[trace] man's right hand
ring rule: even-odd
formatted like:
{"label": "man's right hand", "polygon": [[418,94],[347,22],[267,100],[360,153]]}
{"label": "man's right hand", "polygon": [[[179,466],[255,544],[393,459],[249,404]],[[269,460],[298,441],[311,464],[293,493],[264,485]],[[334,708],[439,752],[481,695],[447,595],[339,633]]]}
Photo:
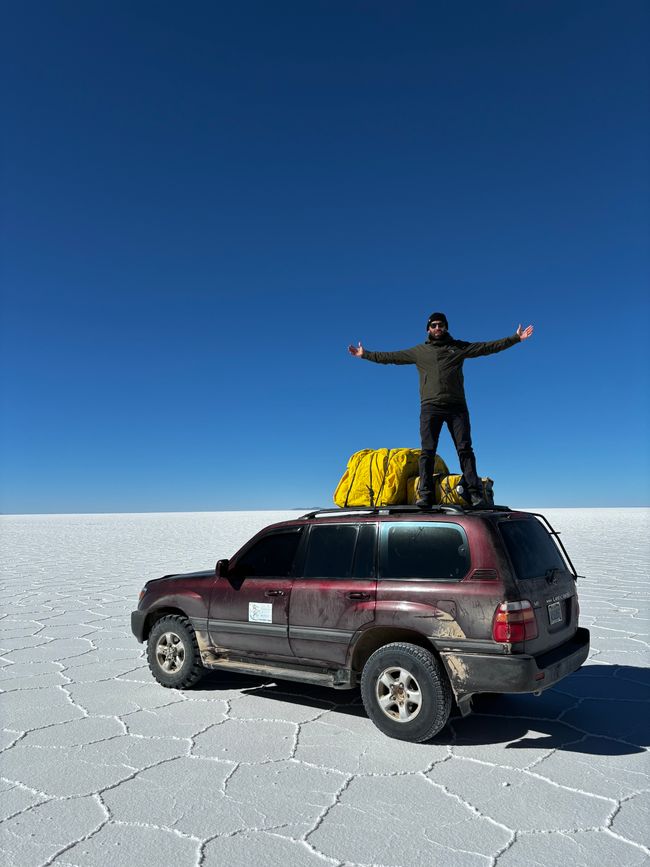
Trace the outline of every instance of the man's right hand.
{"label": "man's right hand", "polygon": [[363,357],[364,353],[364,349],[360,341],[356,347],[351,343],[348,348],[348,352],[352,355],[356,357]]}

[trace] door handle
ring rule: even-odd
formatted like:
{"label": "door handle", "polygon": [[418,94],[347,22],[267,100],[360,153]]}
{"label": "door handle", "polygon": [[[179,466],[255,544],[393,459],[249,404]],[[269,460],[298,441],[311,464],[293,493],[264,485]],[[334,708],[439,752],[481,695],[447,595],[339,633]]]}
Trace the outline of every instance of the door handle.
{"label": "door handle", "polygon": [[355,600],[365,600],[371,598],[369,593],[354,591],[346,594],[348,599]]}
{"label": "door handle", "polygon": [[286,593],[282,590],[267,590],[264,595],[267,597],[282,596],[286,595],[284,594]]}

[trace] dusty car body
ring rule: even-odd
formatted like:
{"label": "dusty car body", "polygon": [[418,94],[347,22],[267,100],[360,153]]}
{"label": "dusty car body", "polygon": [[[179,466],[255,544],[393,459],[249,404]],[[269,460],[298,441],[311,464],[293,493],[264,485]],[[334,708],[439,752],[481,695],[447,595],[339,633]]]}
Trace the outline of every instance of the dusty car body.
{"label": "dusty car body", "polygon": [[261,530],[229,560],[219,560],[215,569],[149,580],[132,615],[132,629],[138,641],[147,641],[150,670],[163,686],[185,688],[197,682],[206,670],[228,670],[347,689],[360,685],[366,711],[376,725],[389,736],[412,741],[427,741],[445,727],[454,699],[462,714],[470,713],[472,696],[478,693],[540,693],[580,667],[589,653],[589,632],[580,626],[575,570],[557,534],[542,516],[500,507],[477,511],[448,506],[425,511],[404,506],[316,511]]}

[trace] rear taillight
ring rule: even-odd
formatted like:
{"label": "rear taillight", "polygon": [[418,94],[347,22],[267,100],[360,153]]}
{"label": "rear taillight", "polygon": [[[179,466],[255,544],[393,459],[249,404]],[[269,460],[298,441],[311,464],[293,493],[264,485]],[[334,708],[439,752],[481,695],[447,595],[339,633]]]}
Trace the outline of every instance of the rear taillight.
{"label": "rear taillight", "polygon": [[527,599],[516,602],[505,602],[500,604],[496,610],[493,623],[493,639],[498,642],[515,643],[533,639],[538,636],[538,630],[535,615],[532,604]]}

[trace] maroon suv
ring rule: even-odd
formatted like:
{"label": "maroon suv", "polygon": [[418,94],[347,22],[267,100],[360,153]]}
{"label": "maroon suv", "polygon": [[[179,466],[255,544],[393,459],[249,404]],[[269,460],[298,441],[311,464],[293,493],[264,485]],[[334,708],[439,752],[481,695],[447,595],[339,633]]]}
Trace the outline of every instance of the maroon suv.
{"label": "maroon suv", "polygon": [[474,693],[539,693],[578,669],[588,656],[589,630],[579,627],[575,569],[556,534],[543,516],[501,508],[475,512],[448,505],[423,512],[412,506],[317,511],[263,529],[229,560],[219,560],[215,570],[168,576],[146,583],[132,617],[132,630],[139,641],[147,641],[148,662],[155,678],[165,687],[185,688],[194,685],[207,669],[225,670],[349,689],[360,683],[365,711],[382,732],[399,739],[422,742],[436,735],[447,722],[454,698],[463,716],[470,711]]}

